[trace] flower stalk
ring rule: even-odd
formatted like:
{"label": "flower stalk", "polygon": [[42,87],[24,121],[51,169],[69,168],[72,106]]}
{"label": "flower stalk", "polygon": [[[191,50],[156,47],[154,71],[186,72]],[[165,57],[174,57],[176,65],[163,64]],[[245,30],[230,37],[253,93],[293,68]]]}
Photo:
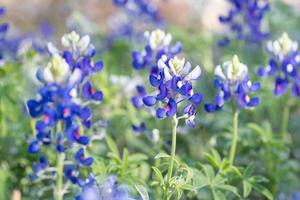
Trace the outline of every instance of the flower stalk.
{"label": "flower stalk", "polygon": [[174,164],[176,149],[176,140],[177,132],[178,120],[176,116],[176,115],[173,116],[172,134],[172,138],[171,151],[170,164],[168,169],[167,178],[167,182],[165,192],[165,200],[169,200],[170,196],[169,197],[170,181],[172,177],[173,172]]}
{"label": "flower stalk", "polygon": [[56,185],[56,199],[59,200],[63,200],[63,174],[64,158],[64,154],[62,153],[58,153],[57,156],[57,168]]}
{"label": "flower stalk", "polygon": [[237,109],[233,109],[233,115],[232,119],[233,124],[232,131],[232,142],[230,150],[229,158],[229,162],[231,166],[232,165],[234,161],[235,157],[236,148],[238,139],[238,111]]}
{"label": "flower stalk", "polygon": [[288,125],[289,119],[290,107],[288,103],[287,103],[284,108],[283,113],[282,123],[281,130],[281,136],[283,140],[287,138],[286,137],[288,133]]}

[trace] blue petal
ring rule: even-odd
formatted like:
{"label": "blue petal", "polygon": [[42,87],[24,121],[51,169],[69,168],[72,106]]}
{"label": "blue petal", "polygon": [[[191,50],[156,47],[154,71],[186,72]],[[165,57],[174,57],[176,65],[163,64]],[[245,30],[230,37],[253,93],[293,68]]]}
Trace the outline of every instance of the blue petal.
{"label": "blue petal", "polygon": [[158,108],[156,111],[156,117],[160,119],[167,117],[166,116],[166,110],[162,108]]}
{"label": "blue petal", "polygon": [[147,106],[152,106],[156,104],[156,98],[152,96],[145,96],[147,97],[143,97],[143,103]]}
{"label": "blue petal", "polygon": [[173,98],[170,98],[168,103],[167,105],[166,112],[167,116],[174,116],[176,114],[177,110],[177,104]]}
{"label": "blue petal", "polygon": [[259,103],[259,98],[258,97],[255,97],[251,98],[248,104],[247,105],[247,106],[252,107],[256,107]]}
{"label": "blue petal", "polygon": [[103,69],[104,65],[103,61],[99,61],[97,62],[96,62],[93,68],[93,71],[96,72],[101,71]]}
{"label": "blue petal", "polygon": [[193,103],[197,105],[198,105],[202,102],[203,98],[203,95],[199,93],[197,93],[193,95],[189,100]]}
{"label": "blue petal", "polygon": [[276,77],[275,84],[274,93],[276,96],[280,96],[285,93],[286,93],[288,88],[289,82],[287,79],[277,78]]}
{"label": "blue petal", "polygon": [[256,82],[252,84],[251,89],[250,87],[251,92],[256,92],[260,90],[261,86],[259,82]]}
{"label": "blue petal", "polygon": [[41,145],[39,141],[34,141],[30,143],[28,148],[28,152],[31,154],[35,154],[39,152]]}
{"label": "blue petal", "polygon": [[210,104],[205,104],[204,106],[206,111],[209,113],[217,111],[216,110],[216,105]]}

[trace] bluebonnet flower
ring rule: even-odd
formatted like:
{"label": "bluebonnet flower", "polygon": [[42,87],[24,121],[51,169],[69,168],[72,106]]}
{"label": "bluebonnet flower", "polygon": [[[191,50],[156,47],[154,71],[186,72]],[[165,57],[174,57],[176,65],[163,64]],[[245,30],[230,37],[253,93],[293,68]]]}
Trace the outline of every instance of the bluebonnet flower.
{"label": "bluebonnet flower", "polygon": [[156,70],[155,65],[156,67],[158,60],[162,57],[160,56],[164,55],[170,58],[180,53],[182,49],[182,44],[178,42],[174,44],[171,44],[172,40],[172,35],[163,31],[159,29],[156,30],[151,32],[145,32],[145,36],[147,40],[147,43],[142,52],[135,51],[134,50],[132,54],[133,60],[133,67],[136,69],[143,69],[147,67],[150,68],[155,67],[151,70]]}
{"label": "bluebonnet flower", "polygon": [[275,81],[274,86],[274,93],[276,96],[280,96],[286,93],[291,87],[292,91],[292,95],[296,96],[300,96],[300,88],[299,83],[300,79],[299,75],[300,60],[300,56],[298,50],[298,44],[296,41],[292,41],[289,37],[287,33],[284,33],[279,39],[273,42],[269,41],[267,44],[267,49],[271,55],[269,61],[268,66],[258,68],[258,74],[263,77],[274,77]]}
{"label": "bluebonnet flower", "polygon": [[76,200],[134,200],[134,199],[130,197],[129,193],[126,188],[122,187],[120,187],[117,181],[117,177],[115,176],[110,176],[108,177],[107,177],[104,183],[99,186],[96,184],[89,184],[85,186],[83,190],[81,195],[76,198]]}
{"label": "bluebonnet flower", "polygon": [[246,108],[251,108],[256,107],[259,103],[259,97],[251,97],[249,93],[256,93],[260,88],[260,83],[258,82],[252,83],[249,77],[248,72],[247,66],[240,62],[237,56],[234,56],[232,61],[228,61],[216,67],[215,74],[216,78],[214,82],[214,86],[218,92],[215,98],[215,102],[212,104],[205,104],[205,108],[207,112],[214,112],[220,110],[224,106],[226,102],[232,101],[235,106],[241,109]]}
{"label": "bluebonnet flower", "polygon": [[80,167],[89,167],[93,162],[93,158],[85,156],[85,150],[90,141],[89,137],[83,134],[86,129],[90,129],[92,125],[92,113],[91,109],[86,103],[91,101],[96,102],[100,102],[103,96],[101,91],[96,91],[90,80],[93,74],[101,70],[104,62],[100,61],[94,63],[92,59],[95,53],[93,46],[91,45],[89,36],[80,37],[77,33],[72,32],[62,37],[62,43],[66,50],[60,51],[52,45],[49,45],[49,50],[52,54],[52,58],[48,65],[39,69],[37,73],[37,77],[43,85],[38,89],[39,99],[32,99],[27,102],[28,110],[31,117],[36,118],[36,132],[35,137],[29,144],[28,152],[32,154],[36,154],[40,152],[41,148],[55,149],[56,154],[62,154],[63,162],[67,161],[75,164],[64,166],[64,176],[73,183],[80,186],[82,177],[80,173]]}
{"label": "bluebonnet flower", "polygon": [[168,58],[165,54],[159,60],[157,66],[153,67],[150,73],[149,80],[151,85],[156,88],[155,94],[149,94],[145,95],[142,99],[144,106],[148,107],[152,107],[157,105],[156,112],[156,117],[160,119],[167,117],[171,117],[175,116],[178,112],[179,104],[185,104],[182,112],[183,116],[182,117],[186,119],[187,124],[193,127],[194,125],[194,117],[196,113],[196,106],[202,102],[203,95],[199,93],[194,93],[192,83],[194,80],[198,79],[201,73],[201,70],[199,66],[196,66],[193,70],[189,62],[185,63],[185,59],[180,59],[177,57]]}
{"label": "bluebonnet flower", "polygon": [[[234,39],[243,40],[247,42],[259,43],[263,40],[267,39],[269,37],[269,33],[262,30],[262,25],[265,15],[269,9],[269,3],[264,0],[229,0],[232,6],[227,15],[221,15],[218,20],[223,24],[227,26],[235,35]],[[230,36],[226,36],[218,42],[220,46],[224,46],[228,45],[232,37]]]}

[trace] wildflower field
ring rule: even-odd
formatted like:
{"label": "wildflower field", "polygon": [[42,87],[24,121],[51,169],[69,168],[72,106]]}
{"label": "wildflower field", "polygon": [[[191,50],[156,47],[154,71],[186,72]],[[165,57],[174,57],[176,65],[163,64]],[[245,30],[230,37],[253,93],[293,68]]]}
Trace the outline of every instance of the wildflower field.
{"label": "wildflower field", "polygon": [[[300,200],[300,51],[297,44],[300,39],[300,0],[112,0],[36,1],[0,0],[0,200],[206,200]],[[40,10],[42,4],[48,12]]]}

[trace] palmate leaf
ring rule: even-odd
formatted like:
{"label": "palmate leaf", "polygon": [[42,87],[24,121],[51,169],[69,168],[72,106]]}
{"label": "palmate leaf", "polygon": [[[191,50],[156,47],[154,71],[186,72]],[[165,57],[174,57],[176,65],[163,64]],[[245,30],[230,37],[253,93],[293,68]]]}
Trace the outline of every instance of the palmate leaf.
{"label": "palmate leaf", "polygon": [[263,182],[268,182],[268,180],[264,177],[257,175],[252,175],[254,171],[254,166],[251,162],[246,168],[243,173],[242,179],[243,187],[243,197],[245,198],[249,196],[252,190],[253,189],[257,191],[259,193],[263,195],[269,199],[267,200],[273,200],[273,196],[269,190],[261,185],[259,184]]}
{"label": "palmate leaf", "polygon": [[238,193],[238,189],[235,187],[226,183],[227,182],[227,178],[219,173],[216,174],[213,168],[209,165],[201,165],[202,169],[202,171],[196,171],[196,177],[197,177],[194,181],[194,185],[198,190],[201,189],[205,187],[209,188],[212,194],[213,198],[213,200],[221,200],[226,199],[226,197],[225,192],[229,192],[232,193],[237,196],[240,197]]}

